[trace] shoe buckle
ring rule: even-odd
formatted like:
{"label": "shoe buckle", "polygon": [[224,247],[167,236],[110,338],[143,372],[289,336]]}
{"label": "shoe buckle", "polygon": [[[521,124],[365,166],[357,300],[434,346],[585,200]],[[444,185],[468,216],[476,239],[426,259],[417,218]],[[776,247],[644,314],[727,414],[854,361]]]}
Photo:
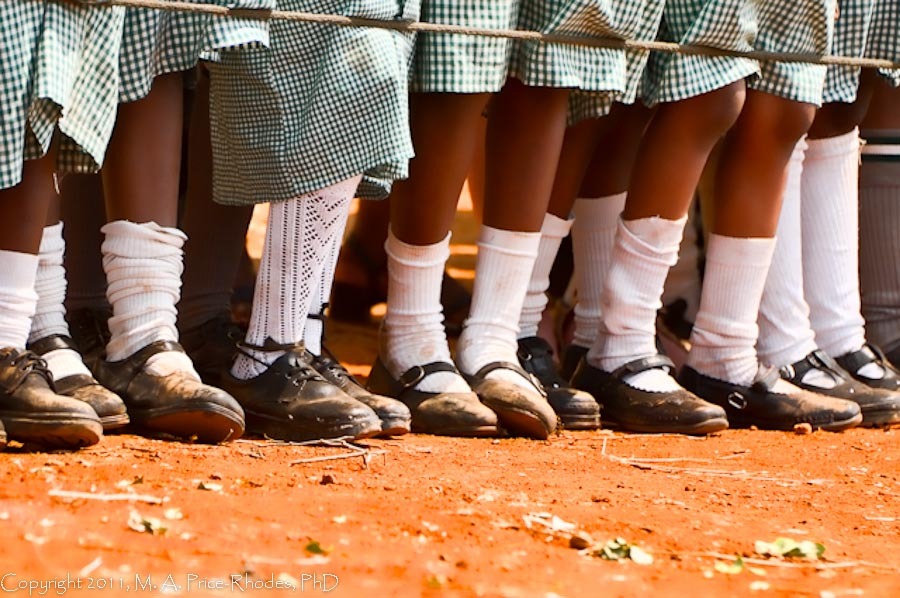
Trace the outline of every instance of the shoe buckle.
{"label": "shoe buckle", "polygon": [[425,378],[426,374],[425,369],[421,366],[417,364],[402,374],[398,381],[402,385],[405,390],[416,386],[419,382]]}
{"label": "shoe buckle", "polygon": [[727,400],[728,404],[735,408],[735,409],[742,410],[746,408],[748,404],[747,399],[739,393],[733,392],[728,395]]}
{"label": "shoe buckle", "polygon": [[780,370],[782,377],[788,380],[792,380],[796,377],[796,373],[795,369],[791,363],[787,365],[783,366]]}

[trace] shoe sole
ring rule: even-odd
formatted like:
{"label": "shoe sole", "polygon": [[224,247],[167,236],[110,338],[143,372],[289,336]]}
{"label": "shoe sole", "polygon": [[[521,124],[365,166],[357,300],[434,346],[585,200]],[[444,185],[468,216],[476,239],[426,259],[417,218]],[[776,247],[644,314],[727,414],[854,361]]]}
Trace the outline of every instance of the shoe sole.
{"label": "shoe sole", "polygon": [[375,423],[366,419],[346,423],[342,425],[317,428],[313,430],[301,430],[291,426],[289,420],[245,410],[247,429],[251,433],[268,437],[273,439],[300,442],[347,437],[362,439],[374,437],[383,433],[381,421],[379,420]]}
{"label": "shoe sole", "polygon": [[185,439],[194,439],[203,444],[216,444],[241,437],[245,428],[243,420],[236,413],[229,409],[216,404],[192,404],[190,408],[176,406],[172,407],[150,409],[131,413],[131,421],[135,426]]}
{"label": "shoe sole", "polygon": [[900,411],[893,409],[887,410],[872,410],[863,412],[863,420],[860,425],[864,427],[888,427],[900,425]]}
{"label": "shoe sole", "polygon": [[553,431],[549,429],[542,419],[530,412],[511,409],[499,409],[495,411],[500,422],[500,426],[513,436],[520,436],[542,440],[546,440]]}
{"label": "shoe sole", "polygon": [[411,420],[408,418],[399,418],[389,419],[382,419],[381,430],[377,437],[389,437],[405,435],[411,431]]}
{"label": "shoe sole", "polygon": [[0,413],[0,418],[6,429],[6,438],[25,443],[34,443],[53,448],[75,449],[95,445],[103,438],[103,428],[99,421],[95,419],[74,417],[54,418],[41,418],[25,417]]}
{"label": "shoe sole", "polygon": [[630,425],[624,425],[606,416],[603,421],[605,427],[609,429],[614,429],[629,432],[656,434],[666,433],[673,434],[698,435],[706,435],[723,431],[729,428],[729,421],[725,418],[714,418],[688,426],[668,425],[652,426]]}
{"label": "shoe sole", "polygon": [[479,438],[496,437],[501,434],[500,430],[497,426],[491,425],[462,428],[450,428],[432,429],[420,428],[413,425],[412,433],[464,438]]}
{"label": "shoe sole", "polygon": [[597,415],[558,415],[563,428],[567,430],[596,430],[601,428],[601,418]]}
{"label": "shoe sole", "polygon": [[104,433],[125,427],[130,423],[130,417],[126,414],[118,414],[120,415],[104,416],[99,418],[103,428]]}
{"label": "shoe sole", "polygon": [[736,428],[745,429],[755,427],[761,430],[778,431],[793,431],[796,426],[805,423],[809,423],[814,430],[820,429],[824,431],[834,432],[838,432],[858,426],[863,422],[863,416],[861,413],[851,418],[825,424],[815,424],[807,422],[791,422],[787,423],[755,420],[742,420],[734,416],[730,417],[731,427]]}

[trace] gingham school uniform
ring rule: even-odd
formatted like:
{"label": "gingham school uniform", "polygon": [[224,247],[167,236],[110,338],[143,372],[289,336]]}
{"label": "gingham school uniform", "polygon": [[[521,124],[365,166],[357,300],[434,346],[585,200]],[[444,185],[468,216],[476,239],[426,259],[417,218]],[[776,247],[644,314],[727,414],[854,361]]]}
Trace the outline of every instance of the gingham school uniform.
{"label": "gingham school uniform", "polygon": [[[866,53],[867,57],[891,60],[895,62],[900,62],[900,0],[876,0],[876,6],[871,25]],[[900,69],[889,70],[885,69],[878,70],[893,87],[900,87]]]}
{"label": "gingham school uniform", "polygon": [[[593,92],[577,90],[570,95],[568,110],[568,124],[572,125],[588,118],[599,118],[608,114],[614,103],[633,104],[641,94],[644,71],[650,52],[641,50],[627,50],[626,55],[626,83],[624,92]],[[645,4],[640,26],[633,39],[637,41],[651,41],[656,39],[666,0],[649,0]]]}
{"label": "gingham school uniform", "polygon": [[[685,44],[706,46],[733,51],[751,51],[756,37],[758,24],[757,5],[759,0],[667,0],[658,39]],[[652,105],[657,103],[679,101],[713,91],[758,73],[759,65],[753,60],[734,57],[695,56],[657,52],[653,52],[648,62],[642,89],[645,103]]]}
{"label": "gingham school uniform", "polygon": [[[861,57],[865,54],[870,25],[877,0],[839,0],[839,17],[836,22],[832,54],[836,56]],[[856,67],[831,65],[827,70],[823,98],[823,103],[851,103],[856,100],[859,84],[860,68]]]}
{"label": "gingham school uniform", "polygon": [[[239,205],[291,199],[364,173],[358,195],[366,197],[386,197],[392,181],[406,176],[408,160],[413,156],[408,119],[408,66],[413,43],[410,36],[390,31],[273,21],[270,27],[270,49],[220,52],[218,61],[209,63],[211,78],[211,118],[214,161],[214,199],[221,204]],[[356,0],[345,5],[344,14],[375,19],[415,20],[418,15],[418,3],[413,0]],[[285,0],[278,3],[278,9],[325,13],[336,11],[333,0]]]}
{"label": "gingham school uniform", "polygon": [[119,8],[86,6],[75,3],[28,0],[5,0],[0,3],[0,105],[3,111],[0,126],[0,189],[10,188],[21,182],[24,160],[39,158],[47,153],[55,131],[60,131],[58,170],[62,172],[95,172],[102,162],[114,122],[118,84],[117,65],[123,10]]}
{"label": "gingham school uniform", "polygon": [[[268,42],[267,29],[258,23],[249,22],[229,17],[220,18],[202,14],[129,8],[126,13],[122,44],[120,67],[120,102],[131,102],[142,98],[148,94],[154,79],[160,75],[190,70],[197,65],[202,55],[224,48],[232,48]],[[245,8],[274,8],[274,0],[190,0],[196,3]]]}
{"label": "gingham school uniform", "polygon": [[[546,44],[537,42],[432,33],[418,35],[414,60],[411,90],[419,92],[467,93],[498,92],[509,75],[531,86],[563,87],[623,93],[626,85],[626,59],[623,51],[561,44]],[[655,0],[423,0],[422,20],[427,22],[496,29],[518,29],[565,35],[625,39],[634,37],[642,25],[646,4]]]}
{"label": "gingham school uniform", "polygon": [[[757,50],[823,56],[831,52],[837,0],[763,0],[759,5],[759,32],[754,45]],[[775,95],[793,101],[821,105],[827,69],[824,65],[767,61],[761,64],[761,76],[748,82],[749,88]]]}

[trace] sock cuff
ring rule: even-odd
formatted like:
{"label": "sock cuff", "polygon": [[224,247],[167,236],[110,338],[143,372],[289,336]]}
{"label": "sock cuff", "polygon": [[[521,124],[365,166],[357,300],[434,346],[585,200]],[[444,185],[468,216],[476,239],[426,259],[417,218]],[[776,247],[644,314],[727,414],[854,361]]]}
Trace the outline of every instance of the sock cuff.
{"label": "sock cuff", "polygon": [[593,229],[614,229],[626,203],[627,192],[622,192],[612,195],[594,198],[577,198],[573,205],[573,213],[579,227],[589,227]]}
{"label": "sock cuff", "polygon": [[540,232],[542,236],[557,239],[561,239],[568,235],[571,229],[573,223],[573,219],[563,219],[551,213],[546,213]]}
{"label": "sock cuff", "polygon": [[0,250],[0,264],[2,264],[4,280],[14,284],[18,287],[27,287],[33,289],[35,284],[39,259],[37,255],[28,253],[6,250]]}
{"label": "sock cuff", "polygon": [[450,255],[450,241],[452,233],[448,233],[444,239],[434,244],[426,245],[415,245],[406,243],[397,238],[389,226],[388,236],[384,246],[387,256],[401,264],[408,266],[427,267],[445,264]]}
{"label": "sock cuff", "polygon": [[729,237],[710,233],[707,250],[707,263],[712,262],[720,264],[754,267],[768,267],[772,260],[776,243],[775,238],[747,238]]}
{"label": "sock cuff", "polygon": [[657,216],[625,221],[620,216],[618,223],[619,233],[624,235],[629,240],[640,245],[647,252],[653,254],[667,254],[678,251],[682,238],[687,219],[686,215],[677,220],[669,220]]}
{"label": "sock cuff", "polygon": [[39,252],[41,254],[54,254],[64,252],[65,248],[65,243],[63,237],[63,223],[59,222],[53,225],[45,226],[42,233]]}
{"label": "sock cuff", "polygon": [[478,243],[479,249],[488,248],[504,255],[529,257],[533,258],[537,256],[541,236],[540,232],[513,231],[494,228],[486,225],[482,225]]}
{"label": "sock cuff", "polygon": [[187,237],[180,229],[169,227],[162,227],[154,222],[140,223],[121,220],[108,223],[101,228],[101,232],[106,236],[100,249],[104,255],[112,255],[133,258],[151,258],[172,255],[180,256],[182,249]]}
{"label": "sock cuff", "polygon": [[859,128],[854,128],[853,130],[845,134],[832,137],[808,140],[808,148],[806,154],[806,159],[811,160],[824,159],[859,152],[860,148],[860,143]]}

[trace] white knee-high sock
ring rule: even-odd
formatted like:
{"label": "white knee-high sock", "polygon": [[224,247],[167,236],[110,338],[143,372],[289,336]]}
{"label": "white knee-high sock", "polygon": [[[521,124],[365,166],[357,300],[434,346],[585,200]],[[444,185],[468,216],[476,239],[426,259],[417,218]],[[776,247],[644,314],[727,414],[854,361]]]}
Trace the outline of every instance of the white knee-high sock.
{"label": "white knee-high sock", "polygon": [[[105,236],[101,249],[108,283],[107,296],[114,313],[109,322],[111,338],[107,346],[107,359],[112,362],[126,359],[142,348],[156,341],[165,340],[178,341],[176,305],[179,299],[183,264],[182,248],[187,236],[176,228],[163,227],[153,222],[139,224],[126,221],[113,221],[101,229]],[[167,375],[174,372],[184,372],[200,380],[190,360],[184,353],[171,351],[155,354],[147,363],[147,369],[156,375]]]}
{"label": "white knee-high sock", "polygon": [[524,338],[537,336],[539,325],[548,302],[546,292],[550,284],[550,272],[559,250],[560,244],[572,227],[572,220],[564,220],[548,212],[545,216],[542,226],[540,241],[534,267],[531,276],[519,321],[519,338]]}
{"label": "white knee-high sock", "polygon": [[318,284],[314,286],[310,302],[310,312],[304,330],[304,342],[308,351],[315,355],[321,355],[324,331],[324,310],[330,298],[333,282],[347,221],[347,216],[342,221],[338,223],[328,246],[324,249],[321,272]]}
{"label": "white knee-high sock", "polygon": [[737,384],[749,385],[757,375],[758,365],[755,347],[758,335],[757,317],[768,271],[775,246],[775,238],[735,238],[712,234],[709,239],[706,267],[700,307],[691,338],[692,348],[687,360],[687,365],[707,376]]}
{"label": "white knee-high sock", "polygon": [[[444,268],[450,253],[450,235],[436,244],[419,246],[401,242],[390,230],[385,244],[389,279],[386,314],[380,336],[380,357],[391,374],[397,378],[414,366],[438,362],[453,363],[443,324],[443,309],[440,299]],[[470,387],[461,376],[451,372],[438,372],[427,377],[417,385],[416,389],[429,392],[471,392]]]}
{"label": "white knee-high sock", "polygon": [[[280,345],[288,345],[302,341],[314,287],[318,285],[322,272],[323,255],[337,233],[343,230],[351,201],[361,177],[357,176],[321,190],[294,199],[271,204],[264,248],[255,289],[254,301],[246,341],[249,345],[263,346],[268,338]],[[240,355],[232,367],[232,374],[239,379],[249,379],[264,373],[270,365],[286,352],[281,350],[269,351],[248,350],[249,355]]]}
{"label": "white knee-high sock", "polygon": [[858,184],[860,144],[858,130],[833,138],[810,140],[804,163],[802,186],[803,267],[804,273],[803,284],[810,309],[810,318],[818,346],[831,356],[835,357],[860,349],[865,342],[864,321],[861,314],[859,283],[859,208]]}
{"label": "white knee-high sock", "polygon": [[[65,317],[66,310],[64,305],[67,285],[64,262],[65,243],[63,237],[63,226],[61,222],[44,228],[40,245],[38,266],[35,285],[38,298],[34,317],[28,339],[29,343],[54,335],[69,336],[69,329]],[[56,379],[60,379],[73,375],[91,375],[77,351],[69,349],[58,349],[42,355]]]}
{"label": "white knee-high sock", "polygon": [[[489,363],[496,361],[518,363],[517,352],[518,323],[540,242],[541,233],[502,230],[483,225],[480,234],[470,315],[466,321],[457,348],[457,360],[463,373],[473,374]],[[511,382],[533,391],[530,381],[524,380],[517,374],[508,370],[498,370],[489,374],[488,378]]]}
{"label": "white knee-high sock", "polygon": [[39,260],[37,255],[6,250],[0,250],[0,348],[10,347],[21,350],[25,349],[36,308],[38,298],[35,288],[36,276]]}
{"label": "white knee-high sock", "polygon": [[619,220],[611,264],[601,299],[601,321],[597,337],[586,357],[590,364],[603,370],[610,372],[631,361],[656,354],[655,335],[656,314],[661,305],[663,286],[670,268],[676,261],[686,219],[670,220],[655,217],[626,221]]}
{"label": "white knee-high sock", "polygon": [[757,347],[759,359],[767,365],[781,367],[801,360],[817,348],[809,317],[810,309],[804,296],[804,261],[807,257],[801,238],[810,233],[801,222],[801,175],[803,171],[806,142],[801,140],[795,148],[788,166],[786,183],[776,236],[777,240],[770,269],[766,281],[758,318],[759,332]]}
{"label": "white knee-high sock", "polygon": [[574,219],[572,234],[574,265],[574,278],[577,294],[574,316],[575,328],[573,344],[583,347],[590,347],[597,337],[601,315],[601,298],[605,280],[611,264],[618,222],[625,205],[626,193],[620,193],[615,195],[597,198],[577,198],[573,208]]}
{"label": "white knee-high sock", "polygon": [[665,283],[662,299],[663,304],[667,305],[678,300],[683,300],[687,305],[684,316],[689,323],[694,321],[699,305],[701,288],[700,271],[700,248],[698,244],[698,236],[699,232],[695,223],[699,213],[692,209],[688,214],[688,218],[679,250],[679,256],[677,262],[670,270]]}
{"label": "white knee-high sock", "polygon": [[[861,171],[860,201],[861,205],[860,236],[860,278],[862,293],[862,303],[868,338],[889,352],[900,346],[900,270],[897,266],[897,258],[900,254],[900,163],[900,142],[892,148],[887,144],[870,138],[869,144],[894,152],[895,161],[864,161]],[[896,137],[900,139],[900,131],[896,131]],[[879,158],[872,155],[872,160]]]}

